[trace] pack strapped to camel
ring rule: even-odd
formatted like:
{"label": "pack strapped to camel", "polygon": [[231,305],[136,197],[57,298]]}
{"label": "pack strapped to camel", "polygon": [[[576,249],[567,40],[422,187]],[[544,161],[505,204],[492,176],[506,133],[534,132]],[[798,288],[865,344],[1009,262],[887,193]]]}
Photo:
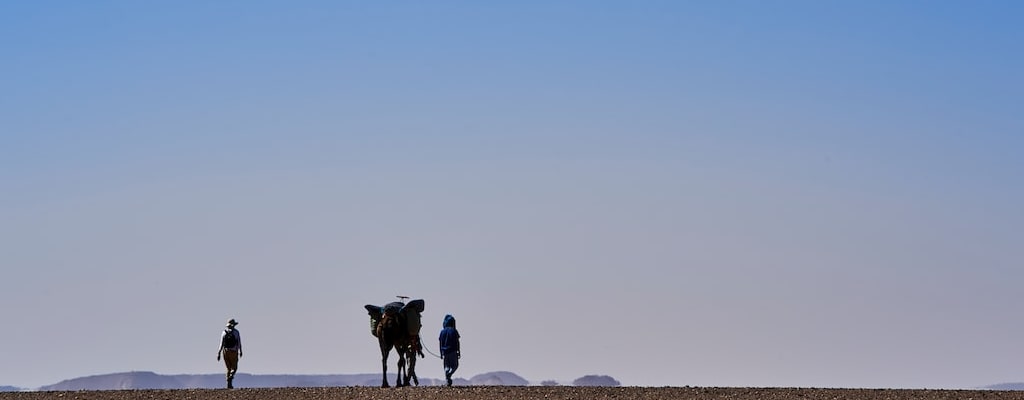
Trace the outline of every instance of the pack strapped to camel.
{"label": "pack strapped to camel", "polygon": [[425,309],[425,302],[421,299],[413,300],[404,306],[400,312],[405,318],[407,330],[410,335],[418,335],[422,326],[421,319],[421,314]]}
{"label": "pack strapped to camel", "polygon": [[377,336],[377,327],[379,323],[382,318],[382,308],[378,306],[374,305],[364,305],[365,309],[367,310],[370,317],[370,332],[373,336]]}
{"label": "pack strapped to camel", "polygon": [[407,304],[400,302],[392,302],[382,307],[373,305],[364,305],[370,317],[370,331],[373,336],[379,337],[382,329],[394,323],[404,323],[410,335],[418,335],[422,326],[421,319],[421,314],[425,309],[425,302],[421,299],[411,301]]}
{"label": "pack strapped to camel", "polygon": [[388,328],[396,324],[401,324],[401,310],[404,304],[400,302],[393,302],[383,306],[383,315],[381,321],[378,323],[376,335],[378,337],[382,336],[382,331],[386,328]]}

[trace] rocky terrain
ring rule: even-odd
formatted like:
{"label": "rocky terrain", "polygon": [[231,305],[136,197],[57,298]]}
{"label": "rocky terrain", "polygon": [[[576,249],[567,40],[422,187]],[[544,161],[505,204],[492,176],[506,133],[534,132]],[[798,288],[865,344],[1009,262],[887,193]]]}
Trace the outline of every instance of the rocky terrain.
{"label": "rocky terrain", "polygon": [[199,389],[145,390],[11,392],[0,393],[0,400],[384,400],[485,400],[498,399],[521,400],[621,400],[631,399],[652,400],[722,399],[737,400],[779,400],[798,399],[802,400],[873,399],[898,400],[910,399],[929,400],[1024,399],[1024,391],[968,390],[844,389],[784,388],[712,388],[690,387],[608,387],[542,386],[457,386],[452,388],[431,386],[406,388],[347,387],[307,388]]}

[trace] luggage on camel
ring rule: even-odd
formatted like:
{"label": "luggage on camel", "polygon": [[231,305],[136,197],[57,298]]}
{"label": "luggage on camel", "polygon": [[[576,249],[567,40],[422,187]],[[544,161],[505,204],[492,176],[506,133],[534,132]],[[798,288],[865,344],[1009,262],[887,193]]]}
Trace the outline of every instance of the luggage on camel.
{"label": "luggage on camel", "polygon": [[383,308],[385,313],[393,314],[401,311],[405,304],[401,302],[392,302],[387,304]]}
{"label": "luggage on camel", "polygon": [[411,335],[418,335],[422,327],[421,318],[421,314],[425,309],[425,302],[420,299],[418,300],[413,300],[404,306],[400,312],[405,317],[405,321],[408,333]]}
{"label": "luggage on camel", "polygon": [[370,318],[370,331],[373,336],[377,337],[377,328],[379,324],[383,317],[383,310],[381,307],[374,305],[365,305],[365,309],[368,311]]}
{"label": "luggage on camel", "polygon": [[378,337],[382,322],[396,320],[401,324],[405,324],[408,334],[413,336],[418,335],[422,327],[421,318],[421,314],[425,309],[425,301],[421,299],[409,301],[408,304],[400,302],[391,302],[382,307],[374,305],[364,305],[370,317],[370,330],[372,335]]}

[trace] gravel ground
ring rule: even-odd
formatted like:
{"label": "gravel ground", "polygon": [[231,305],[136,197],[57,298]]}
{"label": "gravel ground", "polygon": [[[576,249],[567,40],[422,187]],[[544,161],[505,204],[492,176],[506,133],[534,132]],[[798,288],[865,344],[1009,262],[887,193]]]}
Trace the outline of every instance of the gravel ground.
{"label": "gravel ground", "polygon": [[691,399],[768,400],[795,399],[799,400],[876,399],[902,400],[907,399],[935,400],[946,399],[972,400],[981,399],[1024,399],[1024,391],[956,390],[853,389],[775,388],[713,388],[691,387],[561,387],[466,386],[453,388],[441,387],[383,388],[363,387],[223,389],[83,391],[61,392],[14,392],[0,393],[0,400],[346,400],[350,399],[369,400],[483,400],[496,399],[525,400],[591,400],[624,399],[678,400]]}

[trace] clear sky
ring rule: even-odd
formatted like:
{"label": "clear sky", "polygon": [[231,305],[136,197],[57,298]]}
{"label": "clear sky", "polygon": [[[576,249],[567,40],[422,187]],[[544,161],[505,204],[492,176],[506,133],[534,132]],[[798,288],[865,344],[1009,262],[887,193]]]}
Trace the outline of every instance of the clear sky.
{"label": "clear sky", "polygon": [[[380,359],[363,305],[406,295],[427,300],[423,335],[433,351],[444,314],[458,317],[464,350],[460,376],[507,369],[534,381],[607,373],[626,385],[779,386],[954,388],[1024,380],[1024,234],[1024,3],[1013,1],[726,1],[399,1],[393,2],[199,1],[13,1],[0,3],[0,384],[34,387],[84,375],[140,370],[168,373],[221,373],[215,354],[220,329],[228,318],[238,318],[246,349],[241,372],[285,374],[377,373]],[[442,377],[440,360],[421,361],[421,376]]]}

